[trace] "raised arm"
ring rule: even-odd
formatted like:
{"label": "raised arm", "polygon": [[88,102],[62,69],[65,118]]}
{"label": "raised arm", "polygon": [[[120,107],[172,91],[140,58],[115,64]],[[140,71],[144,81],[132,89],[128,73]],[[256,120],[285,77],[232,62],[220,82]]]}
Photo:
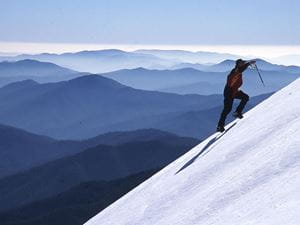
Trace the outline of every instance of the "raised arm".
{"label": "raised arm", "polygon": [[241,73],[245,71],[248,67],[249,65],[254,64],[257,62],[254,60],[252,60],[246,63],[240,67],[239,68],[239,72],[241,72]]}

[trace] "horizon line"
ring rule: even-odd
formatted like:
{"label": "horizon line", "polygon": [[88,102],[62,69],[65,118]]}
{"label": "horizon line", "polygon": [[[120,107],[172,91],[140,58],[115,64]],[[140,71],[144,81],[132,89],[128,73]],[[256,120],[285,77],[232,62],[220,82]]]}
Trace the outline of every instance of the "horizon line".
{"label": "horizon line", "polygon": [[290,55],[300,55],[300,45],[176,45],[142,44],[108,44],[86,43],[67,43],[33,42],[10,42],[0,41],[0,54],[5,55],[34,54],[47,53],[62,54],[60,53],[72,52],[87,51],[111,49],[117,49],[125,51],[134,51],[142,49],[172,50],[181,50],[193,52],[202,51],[206,52],[223,53],[246,57],[256,57],[268,59],[274,59],[278,57]]}

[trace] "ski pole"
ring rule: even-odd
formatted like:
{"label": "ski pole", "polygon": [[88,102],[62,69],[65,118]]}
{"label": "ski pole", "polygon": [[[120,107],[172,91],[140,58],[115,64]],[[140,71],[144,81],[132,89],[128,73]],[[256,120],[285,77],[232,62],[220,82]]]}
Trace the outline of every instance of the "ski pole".
{"label": "ski pole", "polygon": [[254,64],[254,66],[257,72],[264,87],[265,87],[265,85],[261,75],[256,64]]}

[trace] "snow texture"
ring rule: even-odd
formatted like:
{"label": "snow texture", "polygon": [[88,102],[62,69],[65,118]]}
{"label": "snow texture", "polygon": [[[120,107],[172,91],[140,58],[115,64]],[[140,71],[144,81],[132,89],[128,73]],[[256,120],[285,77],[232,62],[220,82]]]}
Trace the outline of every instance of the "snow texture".
{"label": "snow texture", "polygon": [[146,181],[85,223],[87,225],[198,225],[295,225],[300,224],[300,91],[300,78],[269,98],[244,115],[244,119],[230,123],[225,133],[215,133],[197,146]]}

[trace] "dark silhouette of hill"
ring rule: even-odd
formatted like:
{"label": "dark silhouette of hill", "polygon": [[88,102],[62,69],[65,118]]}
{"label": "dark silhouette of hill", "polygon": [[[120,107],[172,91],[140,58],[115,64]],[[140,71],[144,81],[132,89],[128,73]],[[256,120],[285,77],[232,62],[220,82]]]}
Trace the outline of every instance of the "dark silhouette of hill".
{"label": "dark silhouette of hill", "polygon": [[54,159],[79,152],[84,146],[84,144],[78,143],[71,141],[57,141],[51,138],[44,136],[33,134],[20,129],[8,126],[0,125],[0,159],[1,163],[0,174],[0,178],[41,164],[50,160]]}
{"label": "dark silhouette of hill", "polygon": [[37,201],[19,208],[0,213],[0,217],[1,225],[34,225],[38,224],[49,225],[80,225],[118,199],[154,174],[159,169],[153,169],[155,170],[146,171],[111,181],[93,181],[82,183],[66,191],[52,197],[39,201]]}
{"label": "dark silhouette of hill", "polygon": [[184,138],[173,135],[168,136],[159,136],[153,140],[143,141],[134,141],[115,146],[99,145],[80,152],[74,155],[61,158],[23,172],[10,176],[4,178],[0,180],[0,209],[3,210],[12,208],[26,204],[31,202],[49,197],[67,190],[72,187],[84,182],[99,180],[104,180],[108,181],[127,176],[140,172],[157,168],[161,168],[177,158],[199,142],[200,141],[192,138]]}
{"label": "dark silhouette of hill", "polygon": [[113,132],[97,136],[90,139],[79,141],[67,140],[61,141],[50,138],[46,136],[37,135],[23,130],[8,126],[0,125],[0,159],[1,163],[0,172],[0,178],[20,172],[42,164],[52,160],[61,158],[68,155],[72,155],[91,147],[101,144],[116,146],[114,145],[124,144],[128,142],[158,140],[161,138],[170,139],[177,137],[176,135],[158,130],[152,129],[137,130],[126,132]]}

